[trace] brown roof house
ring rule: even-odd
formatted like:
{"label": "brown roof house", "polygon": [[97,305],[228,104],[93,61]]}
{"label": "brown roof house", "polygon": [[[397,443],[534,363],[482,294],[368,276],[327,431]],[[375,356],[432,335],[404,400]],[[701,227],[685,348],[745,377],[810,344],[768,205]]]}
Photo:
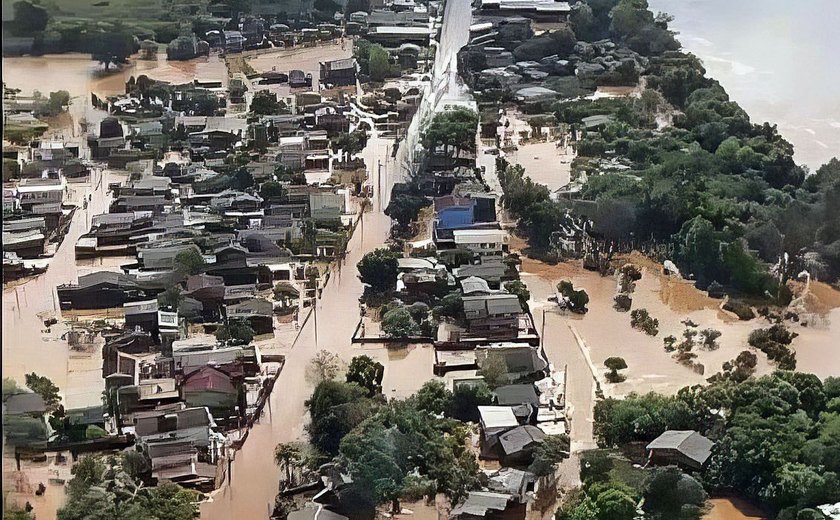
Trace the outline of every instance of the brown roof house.
{"label": "brown roof house", "polygon": [[684,468],[701,470],[711,454],[712,449],[715,443],[697,432],[692,430],[668,430],[655,439],[647,446],[649,461],[655,464],[675,464]]}

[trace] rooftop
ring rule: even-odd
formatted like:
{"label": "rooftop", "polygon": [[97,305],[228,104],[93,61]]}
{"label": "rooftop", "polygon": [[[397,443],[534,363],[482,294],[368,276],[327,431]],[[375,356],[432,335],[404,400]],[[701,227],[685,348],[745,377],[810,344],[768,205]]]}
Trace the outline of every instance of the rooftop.
{"label": "rooftop", "polygon": [[660,449],[665,450],[675,450],[700,464],[704,464],[711,454],[711,450],[715,443],[693,430],[668,430],[652,441],[646,448],[648,450]]}
{"label": "rooftop", "polygon": [[511,407],[509,406],[478,406],[479,412],[483,426],[487,429],[517,427],[519,423]]}

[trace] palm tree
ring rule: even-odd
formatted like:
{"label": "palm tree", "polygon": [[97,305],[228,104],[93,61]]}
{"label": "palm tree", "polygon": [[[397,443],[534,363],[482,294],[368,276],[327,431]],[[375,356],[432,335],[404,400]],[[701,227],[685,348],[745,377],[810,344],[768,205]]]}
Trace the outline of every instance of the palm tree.
{"label": "palm tree", "polygon": [[299,443],[280,443],[275,447],[274,458],[276,464],[285,470],[287,487],[294,487],[294,468],[302,463],[302,451]]}

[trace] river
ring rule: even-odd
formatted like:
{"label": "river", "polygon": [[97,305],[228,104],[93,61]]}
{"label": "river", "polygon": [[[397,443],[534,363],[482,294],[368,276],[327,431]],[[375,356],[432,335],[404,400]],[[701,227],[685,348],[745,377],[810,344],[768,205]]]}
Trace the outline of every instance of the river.
{"label": "river", "polygon": [[701,58],[709,76],[719,80],[734,100],[741,104],[755,122],[777,124],[782,135],[794,144],[796,161],[815,169],[840,153],[840,68],[836,63],[840,42],[837,37],[837,28],[840,23],[840,3],[836,0],[813,0],[803,3],[784,0],[648,0],[652,10],[665,12],[675,17],[671,24],[684,48]]}

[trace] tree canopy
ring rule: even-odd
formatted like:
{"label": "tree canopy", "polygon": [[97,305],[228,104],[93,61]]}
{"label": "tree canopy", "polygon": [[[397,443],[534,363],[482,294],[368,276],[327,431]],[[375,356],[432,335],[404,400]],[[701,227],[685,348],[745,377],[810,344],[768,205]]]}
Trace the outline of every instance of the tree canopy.
{"label": "tree canopy", "polygon": [[384,373],[384,366],[366,355],[362,355],[353,357],[347,371],[346,377],[347,383],[355,383],[367,390],[369,396],[373,396],[382,392],[382,387],[381,385]]}
{"label": "tree canopy", "polygon": [[375,292],[384,292],[394,288],[396,284],[398,261],[400,255],[386,248],[380,248],[366,254],[357,264],[357,268],[362,282],[368,285]]}
{"label": "tree canopy", "polygon": [[64,506],[58,510],[57,519],[62,520],[82,520],[116,518],[158,519],[159,520],[191,520],[198,517],[199,494],[173,483],[161,483],[153,487],[145,487],[141,481],[127,471],[127,457],[106,457],[90,455],[82,458],[72,469],[73,477],[68,483],[67,489],[68,496]]}

